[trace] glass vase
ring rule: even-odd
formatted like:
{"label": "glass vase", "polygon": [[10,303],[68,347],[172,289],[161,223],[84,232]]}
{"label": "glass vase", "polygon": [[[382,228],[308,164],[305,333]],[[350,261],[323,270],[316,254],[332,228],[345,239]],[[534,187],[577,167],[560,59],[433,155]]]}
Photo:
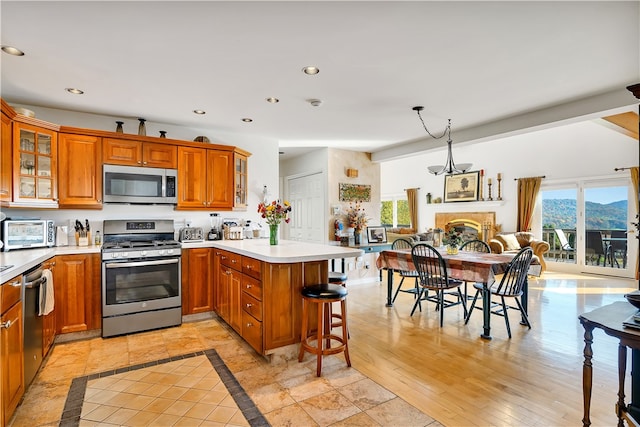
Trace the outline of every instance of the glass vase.
{"label": "glass vase", "polygon": [[361,230],[357,229],[355,229],[354,232],[354,244],[356,245],[360,245],[360,238]]}
{"label": "glass vase", "polygon": [[453,255],[458,254],[458,246],[452,245],[447,245],[447,254]]}
{"label": "glass vase", "polygon": [[274,225],[269,225],[269,233],[270,245],[278,245],[278,225],[276,224],[272,224]]}

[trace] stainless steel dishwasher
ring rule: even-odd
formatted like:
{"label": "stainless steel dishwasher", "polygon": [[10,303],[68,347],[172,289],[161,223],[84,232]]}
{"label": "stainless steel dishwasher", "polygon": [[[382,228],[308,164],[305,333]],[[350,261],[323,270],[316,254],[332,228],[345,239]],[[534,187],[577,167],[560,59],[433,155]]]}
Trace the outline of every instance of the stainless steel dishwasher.
{"label": "stainless steel dishwasher", "polygon": [[43,275],[43,268],[41,264],[27,271],[23,276],[23,291],[24,345],[24,369],[25,389],[33,380],[42,362],[43,356],[43,317],[39,315],[40,309],[40,287],[46,285],[46,279]]}

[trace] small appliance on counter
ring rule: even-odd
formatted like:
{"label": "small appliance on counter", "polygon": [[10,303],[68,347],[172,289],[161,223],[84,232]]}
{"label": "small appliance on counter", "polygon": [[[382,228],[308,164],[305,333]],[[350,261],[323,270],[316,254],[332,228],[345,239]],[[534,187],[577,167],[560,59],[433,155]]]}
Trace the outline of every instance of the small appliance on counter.
{"label": "small appliance on counter", "polygon": [[223,221],[223,234],[225,240],[242,240],[244,236],[244,229],[242,225],[242,219],[226,218]]}
{"label": "small appliance on counter", "polygon": [[179,230],[179,242],[204,242],[204,232],[203,228],[199,227],[184,227]]}
{"label": "small appliance on counter", "polygon": [[222,219],[218,213],[211,213],[210,216],[211,225],[211,229],[208,234],[208,240],[222,240],[223,236],[223,226]]}
{"label": "small appliance on counter", "polygon": [[55,244],[55,232],[54,221],[50,220],[30,219],[14,219],[8,218],[2,221],[2,227],[0,227],[3,252],[17,249],[21,249],[47,247],[53,247]]}

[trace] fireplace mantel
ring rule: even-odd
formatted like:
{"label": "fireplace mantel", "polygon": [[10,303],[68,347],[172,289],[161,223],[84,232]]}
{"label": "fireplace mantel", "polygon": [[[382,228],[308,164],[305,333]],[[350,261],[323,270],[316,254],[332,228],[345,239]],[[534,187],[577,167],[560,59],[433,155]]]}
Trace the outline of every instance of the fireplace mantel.
{"label": "fireplace mantel", "polygon": [[476,229],[481,240],[487,241],[495,236],[496,230],[496,216],[495,212],[439,212],[435,214],[435,224],[436,228],[440,228],[447,231],[451,224],[456,225],[465,225]]}

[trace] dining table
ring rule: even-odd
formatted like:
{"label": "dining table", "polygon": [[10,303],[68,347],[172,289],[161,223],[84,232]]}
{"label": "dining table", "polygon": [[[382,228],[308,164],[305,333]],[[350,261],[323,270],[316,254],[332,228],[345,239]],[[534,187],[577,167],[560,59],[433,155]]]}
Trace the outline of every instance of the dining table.
{"label": "dining table", "polygon": [[[483,329],[481,337],[488,340],[492,339],[490,331],[491,303],[490,287],[496,280],[496,276],[503,274],[514,257],[514,254],[501,254],[460,251],[456,254],[448,254],[443,247],[439,252],[445,262],[448,276],[461,281],[482,283]],[[411,249],[397,249],[381,251],[376,263],[378,269],[387,269],[387,307],[392,307],[393,271],[415,271],[411,253]],[[538,258],[534,255],[529,270],[528,275],[540,276],[542,269]],[[528,307],[528,281],[526,279],[521,300],[523,308],[526,314]],[[525,324],[523,319],[520,324]]]}

